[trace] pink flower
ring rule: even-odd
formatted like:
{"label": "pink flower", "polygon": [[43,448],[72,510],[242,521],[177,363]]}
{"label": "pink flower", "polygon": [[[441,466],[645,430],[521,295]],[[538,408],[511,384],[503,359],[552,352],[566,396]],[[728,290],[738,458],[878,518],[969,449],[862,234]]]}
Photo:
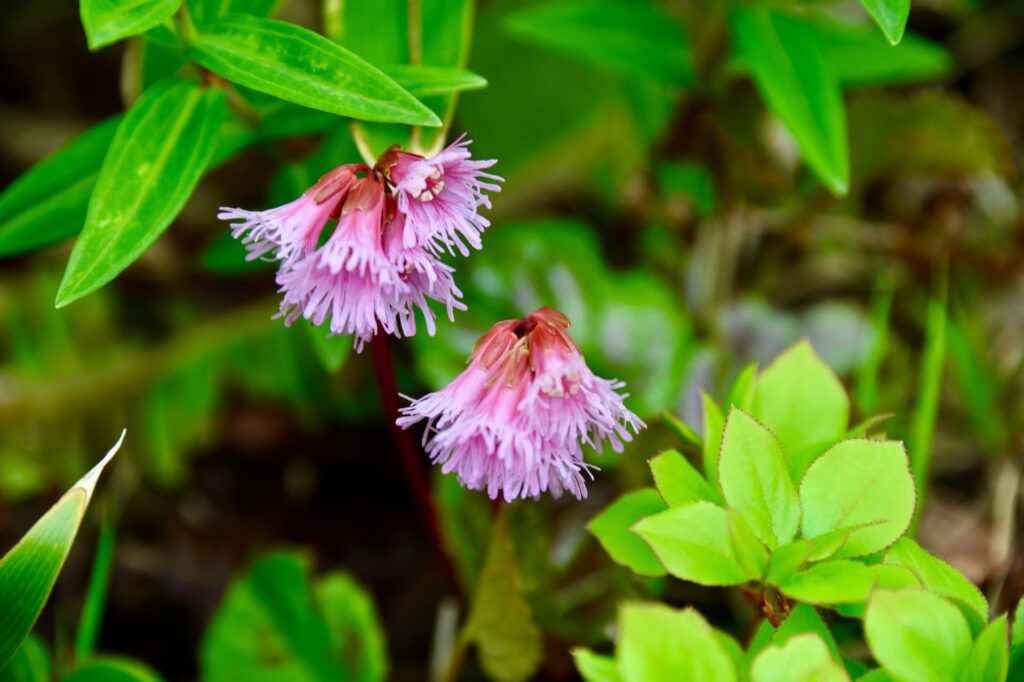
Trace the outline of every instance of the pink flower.
{"label": "pink flower", "polygon": [[339,213],[337,226],[324,244],[311,252],[284,264],[277,275],[277,282],[283,295],[279,314],[289,325],[301,316],[319,326],[329,319],[331,334],[353,334],[357,351],[377,333],[378,327],[386,333],[401,336],[415,333],[414,307],[418,307],[426,319],[429,334],[434,332],[434,314],[427,304],[427,298],[446,304],[451,317],[454,309],[465,309],[458,299],[461,295],[450,276],[453,270],[422,249],[413,249],[408,253],[394,253],[385,249],[384,234],[393,229],[389,224],[383,227],[387,202],[384,187],[375,176],[355,179]]}
{"label": "pink flower", "polygon": [[456,470],[461,483],[470,489],[486,489],[492,500],[502,493],[507,502],[519,497],[538,497],[546,490],[556,497],[566,490],[578,498],[586,497],[584,474],[590,475],[590,466],[583,461],[582,443],[599,449],[607,439],[617,451],[632,438],[627,426],[636,432],[645,425],[623,403],[624,396],[616,392],[625,384],[597,378],[588,368],[573,340],[567,335],[568,319],[558,311],[543,307],[521,320],[501,321],[478,341],[465,371],[444,389],[410,402],[397,422],[403,429],[427,419],[424,442],[428,455],[446,474]]}
{"label": "pink flower", "polygon": [[271,258],[286,261],[306,255],[315,248],[320,235],[329,220],[336,212],[356,179],[356,172],[367,169],[358,163],[339,167],[326,174],[317,183],[296,200],[279,207],[263,211],[249,211],[238,208],[223,207],[217,217],[222,220],[241,220],[231,226],[232,236],[242,241],[248,252],[247,260],[253,260],[271,253]]}
{"label": "pink flower", "polygon": [[478,213],[479,206],[490,208],[490,201],[483,191],[501,191],[497,184],[502,178],[482,171],[496,164],[495,160],[470,160],[469,143],[463,135],[441,153],[429,158],[401,151],[393,151],[378,163],[387,168],[388,178],[394,186],[399,211],[407,217],[403,239],[407,246],[420,244],[435,252],[456,247],[464,257],[470,253],[466,243],[476,249],[481,248],[480,234],[489,226],[489,221]]}

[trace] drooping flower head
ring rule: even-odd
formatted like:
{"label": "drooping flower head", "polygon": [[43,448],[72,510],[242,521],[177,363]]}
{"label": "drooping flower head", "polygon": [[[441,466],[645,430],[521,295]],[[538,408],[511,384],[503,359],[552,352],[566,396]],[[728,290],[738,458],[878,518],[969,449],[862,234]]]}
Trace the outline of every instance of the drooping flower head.
{"label": "drooping flower head", "polygon": [[[417,308],[422,313],[429,335],[435,333],[435,316],[427,301],[441,302],[452,320],[455,310],[465,310],[453,276],[455,269],[439,260],[440,245],[459,244],[460,252],[467,253],[458,234],[479,249],[479,234],[488,223],[476,210],[490,204],[481,191],[498,187],[482,180],[501,180],[479,171],[494,161],[472,161],[462,139],[435,157],[425,158],[392,148],[371,168],[363,164],[349,164],[330,171],[293,203],[259,212],[224,207],[218,218],[233,221],[232,234],[246,246],[249,259],[261,258],[281,261],[276,280],[283,295],[279,314],[288,325],[302,316],[317,325],[328,324],[332,334],[353,334],[357,350],[379,330],[398,336],[415,334]],[[412,191],[426,204],[424,191],[437,201],[437,209],[426,212],[406,200]],[[326,238],[324,234],[332,220],[337,222]],[[411,189],[422,174],[420,191]]]}
{"label": "drooping flower head", "polygon": [[485,489],[493,500],[501,493],[508,502],[518,497],[538,497],[547,490],[556,497],[566,490],[578,498],[586,497],[585,475],[590,475],[590,466],[583,461],[583,443],[599,450],[606,440],[618,452],[632,437],[629,428],[636,432],[645,425],[624,404],[623,383],[595,377],[568,332],[569,321],[563,313],[543,307],[522,319],[499,322],[478,341],[470,357],[467,369],[446,387],[414,401],[402,410],[398,423],[403,429],[425,419],[424,445],[428,454],[444,473],[457,472],[460,482],[470,489]]}
{"label": "drooping flower head", "polygon": [[420,244],[436,252],[456,248],[464,256],[470,254],[466,244],[476,249],[482,248],[481,234],[489,225],[489,221],[477,212],[481,205],[490,209],[490,202],[484,191],[499,191],[502,178],[483,171],[495,164],[495,160],[470,160],[469,143],[463,135],[441,153],[429,158],[396,150],[382,158],[380,162],[388,164],[388,175],[395,188],[399,211],[407,217],[403,238],[407,245]]}

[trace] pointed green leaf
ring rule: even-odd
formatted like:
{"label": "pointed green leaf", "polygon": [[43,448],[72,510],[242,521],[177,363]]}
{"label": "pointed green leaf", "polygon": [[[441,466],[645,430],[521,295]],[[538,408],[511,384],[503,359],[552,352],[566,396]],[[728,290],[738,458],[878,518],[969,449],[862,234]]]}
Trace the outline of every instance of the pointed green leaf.
{"label": "pointed green leaf", "polygon": [[801,538],[781,546],[771,552],[768,566],[766,580],[771,584],[777,585],[786,578],[802,568],[808,561],[813,548],[813,542]]}
{"label": "pointed green leaf", "polygon": [[462,637],[476,644],[482,666],[487,674],[498,682],[516,682],[528,679],[534,674],[541,660],[541,634],[534,622],[530,608],[523,595],[523,589],[514,551],[503,516],[498,518],[493,527],[489,550],[485,559]]}
{"label": "pointed green leaf", "polygon": [[758,537],[771,548],[787,543],[795,536],[800,524],[800,503],[779,443],[772,433],[743,411],[734,407],[729,414],[722,439],[719,467],[719,480],[725,499],[730,507],[742,512]]}
{"label": "pointed green leaf", "polygon": [[400,64],[382,66],[381,70],[409,93],[417,98],[480,89],[487,86],[487,81],[482,76],[463,69],[433,66]]}
{"label": "pointed green leaf", "polygon": [[808,164],[818,177],[835,194],[841,196],[848,192],[850,172],[845,113],[840,86],[810,29],[800,21],[778,10],[759,4],[736,4],[730,15],[730,25],[737,50],[752,70],[754,82],[772,110],[783,122],[795,138]]}
{"label": "pointed green leaf", "polygon": [[704,585],[733,585],[745,582],[748,577],[737,561],[729,539],[728,518],[725,510],[707,502],[698,502],[692,504],[673,508],[640,521],[632,527],[652,548],[664,567],[674,576]]}
{"label": "pointed green leaf", "polygon": [[1003,682],[1007,677],[1009,662],[1009,656],[1007,634],[1007,616],[1004,614],[984,628],[973,644],[961,673],[960,682]]}
{"label": "pointed green leaf", "polygon": [[660,414],[662,419],[675,436],[685,443],[689,443],[698,447],[702,447],[703,443],[703,439],[685,422],[666,410],[662,410]]}
{"label": "pointed green leaf", "polygon": [[718,463],[720,452],[721,441],[725,420],[721,410],[711,397],[702,391],[701,396],[703,411],[703,426],[704,430],[702,456],[705,476],[715,491],[720,489],[718,478]]}
{"label": "pointed green leaf", "polygon": [[815,634],[802,634],[789,639],[783,646],[773,645],[766,648],[754,660],[751,670],[751,682],[848,682],[850,678],[843,667],[834,660],[826,644]]}
{"label": "pointed green leaf", "polygon": [[89,48],[95,50],[123,39],[146,31],[170,18],[181,4],[181,0],[80,0],[81,19],[87,36]]}
{"label": "pointed green leaf", "polygon": [[57,295],[56,306],[61,307],[95,290],[110,281],[148,249],[171,223],[187,201],[205,169],[223,113],[223,93],[218,89],[202,89],[195,82],[167,79],[147,90],[133,106],[120,125],[107,153],[90,201],[85,225],[75,245]]}
{"label": "pointed green leaf", "polygon": [[0,602],[4,607],[0,612],[0,670],[11,660],[34,625],[47,599],[75,538],[81,521],[102,471],[119,449],[125,435],[123,431],[121,437],[108,453],[53,506],[0,561]]}
{"label": "pointed green leaf", "polygon": [[50,682],[52,678],[52,666],[49,653],[44,643],[36,636],[30,634],[23,642],[6,667],[0,666],[0,682]]}
{"label": "pointed green leaf", "polygon": [[901,443],[891,441],[847,440],[836,445],[816,460],[808,469],[800,485],[800,498],[803,509],[803,535],[808,538],[815,538],[839,529],[864,524],[864,526],[852,532],[843,546],[833,554],[834,559],[863,556],[883,550],[897,540],[907,529],[913,516],[916,498],[913,479],[910,473],[906,454]]}
{"label": "pointed green leaf", "polygon": [[900,539],[887,551],[884,563],[905,568],[917,576],[924,588],[949,599],[963,608],[973,630],[977,631],[988,622],[989,612],[989,605],[984,595],[978,587],[957,570],[945,562],[927,552],[911,539],[905,537]]}
{"label": "pointed green leaf", "polygon": [[815,634],[825,643],[834,661],[840,663],[842,658],[839,648],[830,630],[815,608],[808,604],[797,604],[775,632],[772,642],[777,646],[781,646],[797,635],[808,634]]}
{"label": "pointed green leaf", "polygon": [[861,0],[862,5],[866,8],[891,44],[896,45],[902,40],[910,10],[911,0]]}
{"label": "pointed green leaf", "polygon": [[968,625],[959,609],[941,597],[922,590],[877,590],[873,593],[866,612],[864,626],[867,641],[874,657],[894,679],[900,682],[948,682],[957,678],[971,648],[971,638]]}
{"label": "pointed green leaf", "polygon": [[671,508],[699,501],[720,502],[720,497],[703,477],[682,454],[675,450],[667,450],[649,461],[655,484],[661,496]]}
{"label": "pointed green leaf", "polygon": [[846,560],[835,560],[814,564],[803,571],[792,574],[779,582],[778,586],[785,595],[799,601],[811,604],[848,604],[865,601],[875,582],[875,573],[871,567],[859,562]]}
{"label": "pointed green leaf", "polygon": [[624,494],[606,508],[588,524],[588,530],[595,535],[612,559],[641,575],[656,576],[664,575],[665,571],[649,546],[630,529],[637,521],[665,510],[666,506],[656,490],[649,487]]}
{"label": "pointed green leaf", "polygon": [[105,657],[98,659],[91,660],[61,678],[61,682],[161,682],[162,678],[145,664],[131,659],[115,657]]}
{"label": "pointed green leaf", "polygon": [[120,115],[107,119],[84,132],[56,152],[39,162],[9,185],[0,196],[0,256],[15,255],[57,242],[78,232],[85,220],[88,203],[106,153],[121,120]]}
{"label": "pointed green leaf", "polygon": [[734,682],[738,677],[730,656],[715,636],[713,630],[699,613],[692,609],[677,611],[662,604],[625,604],[620,611],[617,656],[619,674],[624,682],[644,682],[658,680],[700,680],[704,682]]}
{"label": "pointed green leaf", "polygon": [[436,126],[442,123],[435,114],[378,69],[339,45],[316,33],[288,22],[243,15],[231,15],[202,26],[190,42],[189,56],[205,67],[234,82],[299,105],[361,120],[391,122]]}

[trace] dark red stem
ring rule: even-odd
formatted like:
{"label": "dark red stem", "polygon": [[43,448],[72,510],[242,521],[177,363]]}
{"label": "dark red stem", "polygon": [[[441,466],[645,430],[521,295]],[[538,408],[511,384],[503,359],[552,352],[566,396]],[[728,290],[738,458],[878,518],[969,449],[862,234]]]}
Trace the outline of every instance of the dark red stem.
{"label": "dark red stem", "polygon": [[449,575],[456,584],[454,567],[448,554],[441,533],[437,514],[431,494],[428,473],[423,452],[415,442],[409,432],[399,427],[396,422],[399,416],[399,397],[392,360],[388,335],[379,329],[371,341],[377,380],[393,444],[425,530],[443,562]]}

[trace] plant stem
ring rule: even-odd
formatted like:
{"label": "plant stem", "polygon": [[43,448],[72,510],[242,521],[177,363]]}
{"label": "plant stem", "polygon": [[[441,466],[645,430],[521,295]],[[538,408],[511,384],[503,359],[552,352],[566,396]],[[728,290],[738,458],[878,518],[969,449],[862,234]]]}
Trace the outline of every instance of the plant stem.
{"label": "plant stem", "polygon": [[442,538],[436,510],[431,495],[428,477],[422,462],[422,454],[409,433],[396,424],[399,414],[398,393],[389,344],[389,336],[379,329],[371,341],[377,380],[391,437],[407,483],[412,493],[421,520],[450,577],[457,586],[456,574]]}

